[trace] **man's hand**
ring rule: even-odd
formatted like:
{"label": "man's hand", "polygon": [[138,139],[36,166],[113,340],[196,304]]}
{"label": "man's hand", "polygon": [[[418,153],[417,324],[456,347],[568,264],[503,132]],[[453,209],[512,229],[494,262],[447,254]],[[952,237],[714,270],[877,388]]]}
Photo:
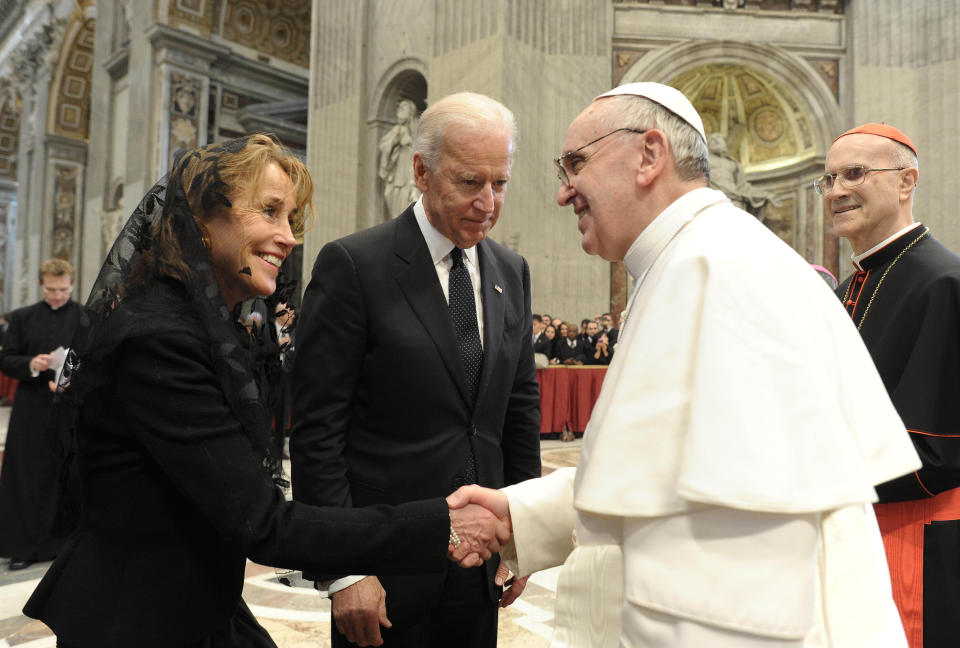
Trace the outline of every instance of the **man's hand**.
{"label": "man's hand", "polygon": [[367,576],[356,583],[332,595],[332,616],[338,631],[351,642],[361,646],[381,646],[383,642],[380,629],[381,625],[387,628],[392,626],[386,614],[385,591],[376,576]]}
{"label": "man's hand", "polygon": [[498,491],[484,488],[476,485],[462,487],[448,497],[447,502],[450,509],[451,523],[461,542],[459,547],[449,546],[447,555],[463,567],[477,566],[500,550],[500,545],[509,540],[512,530],[509,514],[509,504],[506,496]]}
{"label": "man's hand", "polygon": [[512,604],[523,592],[529,576],[518,578],[511,575],[510,571],[504,562],[500,562],[495,578],[495,583],[499,586],[507,586],[500,597],[499,607],[504,608]]}
{"label": "man's hand", "polygon": [[29,364],[30,372],[41,373],[49,368],[52,358],[52,354],[46,353],[48,354],[39,354],[35,356],[30,360]]}

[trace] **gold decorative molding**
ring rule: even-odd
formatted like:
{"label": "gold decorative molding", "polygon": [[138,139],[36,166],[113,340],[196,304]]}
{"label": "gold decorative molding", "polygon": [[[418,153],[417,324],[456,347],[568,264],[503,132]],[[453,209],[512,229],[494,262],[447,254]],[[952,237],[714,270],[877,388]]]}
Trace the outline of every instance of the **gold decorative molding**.
{"label": "gold decorative molding", "polygon": [[169,4],[168,21],[171,26],[184,28],[204,37],[210,37],[213,32],[214,20],[215,0],[175,0]]}
{"label": "gold decorative molding", "polygon": [[81,166],[73,164],[55,164],[54,169],[54,210],[53,243],[53,256],[69,261],[73,260],[75,234],[77,219],[79,191],[81,183]]}
{"label": "gold decorative molding", "polygon": [[836,100],[839,101],[839,65],[837,60],[833,59],[826,59],[808,58],[807,61],[826,83],[831,90]]}
{"label": "gold decorative molding", "polygon": [[95,20],[91,18],[84,21],[71,41],[65,44],[60,59],[60,69],[56,79],[57,86],[54,95],[54,103],[50,106],[53,113],[53,133],[87,142],[89,134],[90,110],[90,95],[92,78]]}
{"label": "gold decorative molding", "polygon": [[720,133],[726,140],[730,154],[739,160],[746,171],[767,170],[789,166],[812,155],[815,147],[808,118],[791,89],[762,70],[737,64],[719,63],[700,66],[684,72],[669,82],[686,94],[702,116],[707,134]]}
{"label": "gold decorative molding", "polygon": [[307,0],[232,0],[226,4],[223,25],[223,38],[253,49],[263,54],[293,63],[305,68],[309,67],[310,28],[311,20],[311,3]]}
{"label": "gold decorative molding", "polygon": [[647,50],[622,50],[620,51],[614,51],[612,64],[612,87],[619,85],[624,74],[639,58],[645,54]]}
{"label": "gold decorative molding", "polygon": [[20,115],[14,102],[5,101],[0,109],[0,178],[16,180],[16,168],[20,122]]}

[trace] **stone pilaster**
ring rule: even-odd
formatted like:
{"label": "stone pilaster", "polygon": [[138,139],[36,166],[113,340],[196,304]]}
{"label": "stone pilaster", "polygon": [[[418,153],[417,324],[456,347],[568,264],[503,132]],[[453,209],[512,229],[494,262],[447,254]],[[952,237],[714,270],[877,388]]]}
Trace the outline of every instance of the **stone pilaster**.
{"label": "stone pilaster", "polygon": [[919,149],[920,179],[914,205],[914,217],[929,225],[939,240],[956,252],[960,252],[960,221],[956,216],[956,162],[960,157],[960,123],[956,120],[957,102],[960,95],[960,24],[956,2],[949,0],[932,0],[904,3],[892,0],[851,3],[852,17],[851,26],[854,54],[851,73],[853,82],[843,98],[848,127],[871,121],[886,121],[905,132]]}
{"label": "stone pilaster", "polygon": [[360,212],[359,189],[363,173],[370,173],[373,169],[361,166],[360,161],[367,144],[367,138],[364,120],[367,90],[365,86],[366,48],[374,44],[365,42],[370,2],[364,1],[342,3],[338,0],[314,0],[312,13],[311,74],[307,150],[307,163],[315,183],[318,218],[317,225],[306,234],[304,246],[304,275],[308,281],[314,256],[326,242],[356,231]]}
{"label": "stone pilaster", "polygon": [[34,14],[32,22],[26,26],[24,37],[9,57],[12,80],[21,99],[21,114],[17,168],[17,198],[18,208],[13,263],[18,282],[7,295],[7,304],[13,307],[39,300],[36,277],[40,262],[52,253],[53,220],[45,210],[48,203],[46,176],[49,161],[45,130],[50,99],[49,92],[52,77],[56,67],[69,14],[60,15],[54,3],[48,3],[42,10]]}

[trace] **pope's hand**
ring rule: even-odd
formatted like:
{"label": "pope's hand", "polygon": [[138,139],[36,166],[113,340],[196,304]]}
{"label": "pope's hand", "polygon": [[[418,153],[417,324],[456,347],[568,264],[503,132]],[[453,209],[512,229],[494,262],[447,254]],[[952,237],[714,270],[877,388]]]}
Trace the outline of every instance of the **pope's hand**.
{"label": "pope's hand", "polygon": [[504,562],[500,562],[495,578],[495,583],[499,586],[506,586],[500,598],[499,607],[504,608],[512,604],[522,593],[528,580],[529,576],[519,578],[512,576],[510,571]]}

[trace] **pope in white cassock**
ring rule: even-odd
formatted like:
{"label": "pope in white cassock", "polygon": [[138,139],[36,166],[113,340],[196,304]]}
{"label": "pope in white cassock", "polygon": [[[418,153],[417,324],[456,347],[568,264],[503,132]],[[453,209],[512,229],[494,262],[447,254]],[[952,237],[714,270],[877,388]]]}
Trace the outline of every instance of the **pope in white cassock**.
{"label": "pope in white cassock", "polygon": [[553,646],[815,647],[906,646],[871,503],[877,499],[873,486],[919,468],[920,462],[850,318],[810,265],[754,218],[707,185],[708,153],[701,118],[680,91],[655,83],[631,83],[600,96],[570,125],[557,166],[561,182],[557,202],[574,207],[585,252],[624,262],[635,280],[618,346],[585,434],[579,466],[497,491],[465,486],[455,496],[484,504],[512,521],[513,539],[501,554],[520,576],[563,563],[558,588]]}

